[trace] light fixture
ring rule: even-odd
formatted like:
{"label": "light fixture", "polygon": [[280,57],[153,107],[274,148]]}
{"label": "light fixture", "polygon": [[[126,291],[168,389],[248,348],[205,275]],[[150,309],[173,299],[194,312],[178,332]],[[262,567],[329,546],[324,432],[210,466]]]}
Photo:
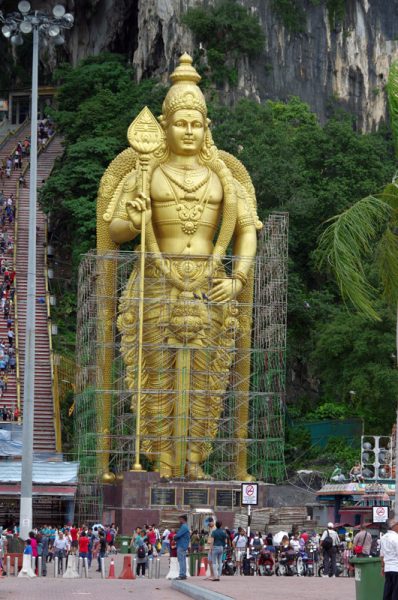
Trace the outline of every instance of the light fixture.
{"label": "light fixture", "polygon": [[23,45],[23,39],[21,35],[20,34],[16,34],[11,37],[11,43],[16,46],[20,46]]}
{"label": "light fixture", "polygon": [[74,21],[74,16],[70,13],[66,13],[63,17],[64,21],[68,21],[67,22],[70,26],[73,25]]}
{"label": "light fixture", "polygon": [[65,41],[64,37],[60,34],[53,39],[55,45],[62,45],[66,42]]}
{"label": "light fixture", "polygon": [[4,25],[2,28],[2,32],[3,34],[6,38],[10,38],[12,34],[12,30],[8,25]]}
{"label": "light fixture", "polygon": [[25,34],[28,34],[32,32],[33,27],[32,23],[28,20],[25,20],[20,23],[20,31]]}
{"label": "light fixture", "polygon": [[18,9],[23,15],[27,14],[31,10],[31,6],[29,2],[26,0],[21,0],[18,5]]}
{"label": "light fixture", "polygon": [[60,29],[58,25],[55,24],[51,24],[48,29],[48,35],[54,38],[57,37],[60,33]]}
{"label": "light fixture", "polygon": [[54,6],[52,11],[55,18],[62,18],[65,14],[65,9],[63,5],[57,4],[58,5]]}

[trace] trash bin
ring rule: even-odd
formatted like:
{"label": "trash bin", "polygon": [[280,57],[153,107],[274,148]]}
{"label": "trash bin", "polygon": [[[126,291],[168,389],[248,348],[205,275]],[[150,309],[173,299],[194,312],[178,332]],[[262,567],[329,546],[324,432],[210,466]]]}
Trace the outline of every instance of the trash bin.
{"label": "trash bin", "polygon": [[128,554],[129,552],[130,539],[132,539],[128,536],[118,536],[118,540],[119,550],[121,554]]}
{"label": "trash bin", "polygon": [[381,559],[377,557],[370,557],[368,558],[354,558],[350,561],[355,567],[356,596],[356,600],[383,600],[384,579],[381,573]]}
{"label": "trash bin", "polygon": [[189,554],[189,558],[190,572],[191,576],[196,576],[198,573],[200,569],[200,564],[202,556],[203,557],[207,557],[207,553],[194,552],[194,553]]}

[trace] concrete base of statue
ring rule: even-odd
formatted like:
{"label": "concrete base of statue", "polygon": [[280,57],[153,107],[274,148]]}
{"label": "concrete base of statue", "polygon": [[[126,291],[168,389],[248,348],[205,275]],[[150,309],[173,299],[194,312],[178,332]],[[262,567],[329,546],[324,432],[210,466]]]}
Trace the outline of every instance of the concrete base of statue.
{"label": "concrete base of statue", "polygon": [[[119,522],[119,534],[128,536],[138,526],[142,527],[147,523],[154,523],[161,524],[166,521],[171,526],[178,528],[179,524],[178,517],[182,514],[189,515],[197,509],[203,510],[203,519],[212,514],[222,521],[224,527],[234,528],[235,512],[241,510],[240,494],[241,490],[241,481],[227,481],[199,480],[189,481],[178,479],[165,480],[160,478],[160,474],[156,472],[124,472],[116,482],[103,485],[103,495],[104,501],[103,522]],[[259,508],[267,506],[267,485],[259,481]],[[200,524],[189,520],[189,524],[195,525],[195,529],[203,529]]]}

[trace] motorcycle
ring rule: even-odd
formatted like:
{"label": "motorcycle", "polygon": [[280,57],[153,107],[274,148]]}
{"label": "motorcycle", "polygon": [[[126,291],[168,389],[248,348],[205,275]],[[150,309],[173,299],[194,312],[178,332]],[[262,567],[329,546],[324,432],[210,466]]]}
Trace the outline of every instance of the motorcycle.
{"label": "motorcycle", "polygon": [[291,550],[284,550],[279,553],[278,559],[278,563],[275,569],[275,574],[278,576],[293,576],[297,575],[297,566],[296,553]]}
{"label": "motorcycle", "polygon": [[271,553],[267,550],[263,550],[260,554],[258,559],[257,568],[258,575],[263,576],[272,576],[274,573],[274,560]]}
{"label": "motorcycle", "polygon": [[[341,553],[337,551],[336,558],[336,569],[335,573],[336,577],[338,577],[344,573],[344,568]],[[324,559],[318,569],[318,576],[320,577],[324,576]]]}
{"label": "motorcycle", "polygon": [[236,566],[233,557],[233,553],[231,549],[230,548],[226,551],[226,555],[225,558],[223,562],[222,571],[222,575],[230,576],[234,576],[236,571]]}

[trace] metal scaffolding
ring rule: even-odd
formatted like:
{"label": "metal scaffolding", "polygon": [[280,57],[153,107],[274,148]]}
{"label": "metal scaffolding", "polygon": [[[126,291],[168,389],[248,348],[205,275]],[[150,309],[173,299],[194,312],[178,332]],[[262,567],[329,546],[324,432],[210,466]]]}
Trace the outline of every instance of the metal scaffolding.
{"label": "metal scaffolding", "polygon": [[[170,293],[171,288],[166,275],[156,268],[155,257],[147,255],[145,276],[144,335],[145,378],[142,425],[142,461],[146,469],[156,469],[160,447],[166,443],[174,450],[180,448],[181,461],[189,461],[188,448],[198,444],[207,449],[201,468],[214,480],[234,480],[239,455],[243,447],[247,462],[247,470],[259,480],[275,482],[284,478],[284,409],[287,297],[288,217],[283,212],[270,215],[259,236],[258,253],[253,265],[254,291],[253,302],[247,300],[227,305],[213,303],[204,297],[192,303],[193,316],[200,309],[200,318],[205,325],[202,346],[190,351],[189,365],[180,389],[167,383],[176,379],[178,369],[175,357],[178,350],[170,341],[170,316],[176,304]],[[95,520],[102,515],[102,497],[98,465],[105,446],[110,450],[110,470],[118,474],[130,470],[134,462],[134,450],[136,417],[133,409],[137,393],[136,387],[137,361],[127,368],[121,354],[124,343],[116,325],[123,291],[129,286],[127,314],[131,314],[130,342],[133,354],[137,338],[139,297],[132,273],[139,271],[139,254],[135,252],[117,252],[99,256],[92,252],[83,257],[79,272],[75,414],[76,442],[80,464],[80,481],[77,512],[79,520]],[[103,344],[105,326],[100,311],[105,304],[112,307],[111,344]],[[100,432],[109,429],[102,419],[101,411],[104,395],[111,399],[110,427],[105,440]],[[217,277],[231,275],[238,257],[229,256],[219,268]],[[104,290],[111,288],[98,284],[104,273],[112,273],[114,296],[109,298]],[[169,407],[186,402],[185,415],[165,414],[165,401]],[[251,343],[245,346],[241,341],[244,317],[251,326]],[[111,373],[111,391],[104,382],[103,358],[110,356],[108,379]],[[151,323],[155,318],[158,330],[165,328],[161,336],[151,336]],[[201,268],[203,257],[190,257],[193,268]],[[180,478],[184,476],[185,466],[181,466]],[[187,422],[181,426],[182,417]]]}

